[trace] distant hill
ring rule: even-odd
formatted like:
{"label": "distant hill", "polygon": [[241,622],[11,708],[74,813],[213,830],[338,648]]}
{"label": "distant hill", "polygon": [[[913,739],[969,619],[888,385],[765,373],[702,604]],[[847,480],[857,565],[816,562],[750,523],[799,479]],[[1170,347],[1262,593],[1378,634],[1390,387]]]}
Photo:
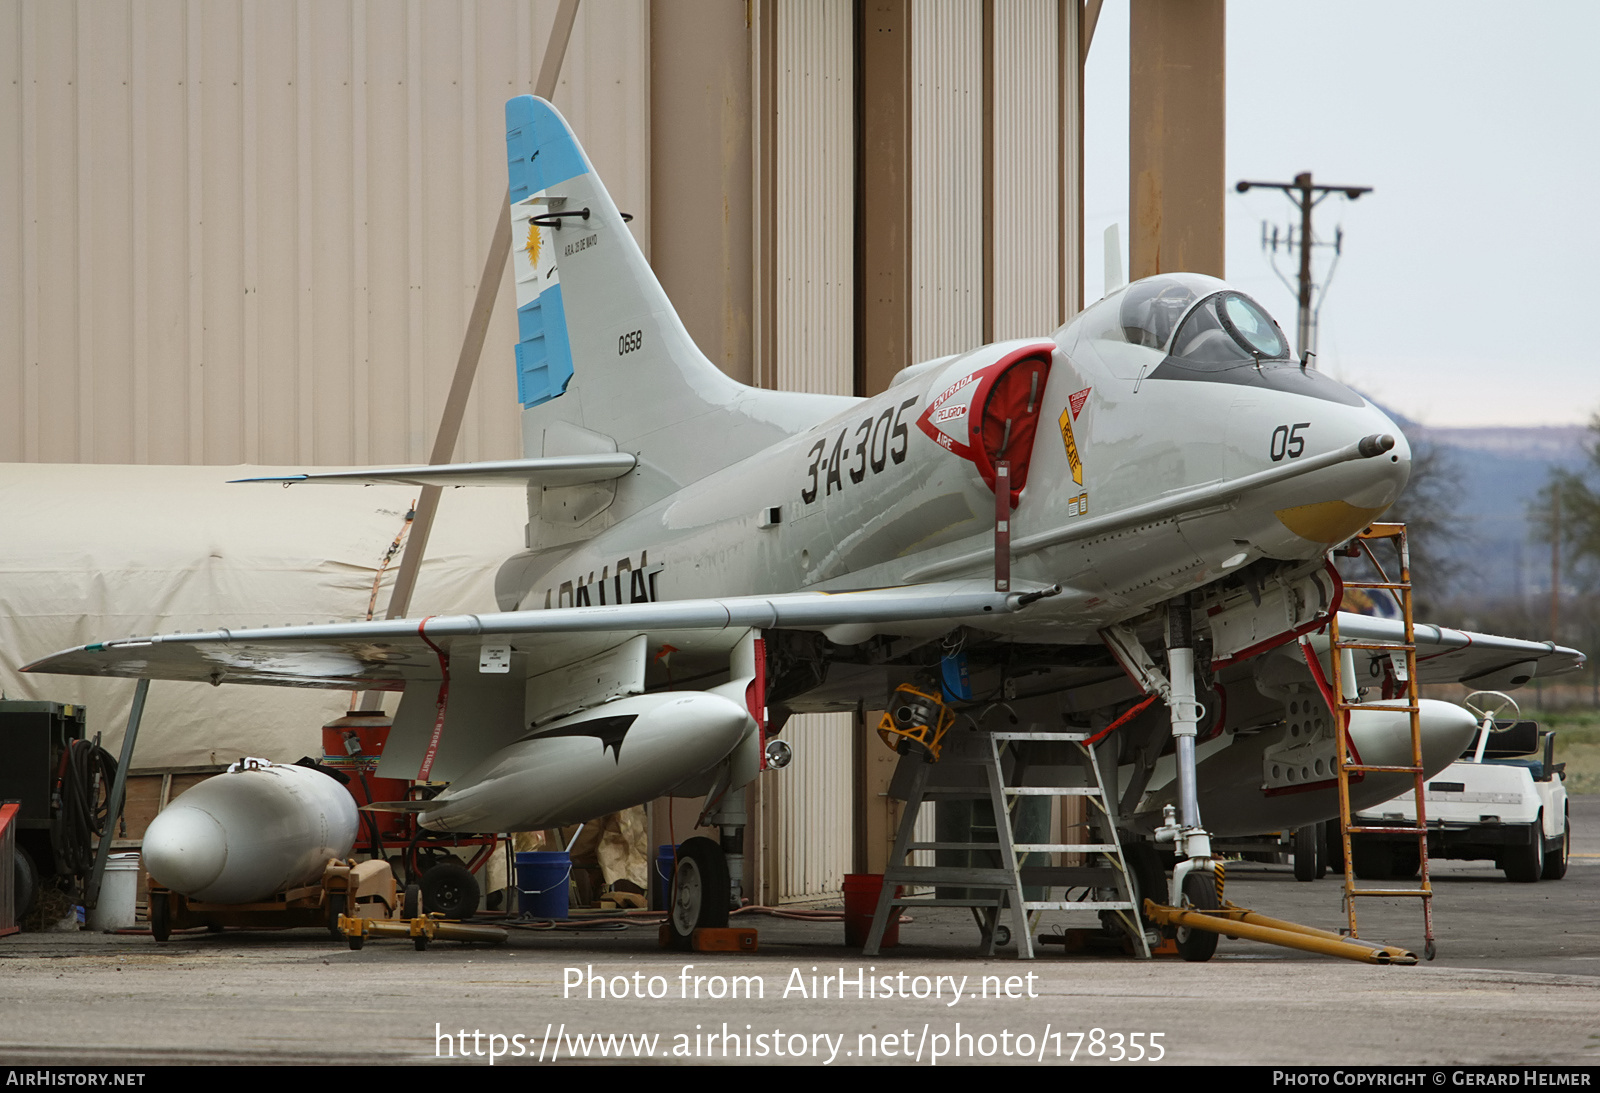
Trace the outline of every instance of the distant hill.
{"label": "distant hill", "polygon": [[1387,410],[1416,449],[1430,445],[1441,455],[1441,472],[1455,476],[1460,486],[1460,500],[1454,517],[1455,537],[1439,551],[1461,564],[1461,575],[1452,591],[1497,598],[1543,595],[1549,591],[1549,549],[1531,538],[1526,509],[1556,468],[1579,470],[1589,461],[1586,447],[1594,438],[1587,426],[1563,426],[1443,428],[1428,427]]}

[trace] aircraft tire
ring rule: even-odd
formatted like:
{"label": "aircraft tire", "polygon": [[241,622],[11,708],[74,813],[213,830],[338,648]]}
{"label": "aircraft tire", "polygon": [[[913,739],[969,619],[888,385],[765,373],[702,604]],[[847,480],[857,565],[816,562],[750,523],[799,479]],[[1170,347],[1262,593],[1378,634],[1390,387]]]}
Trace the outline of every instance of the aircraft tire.
{"label": "aircraft tire", "polygon": [[40,880],[37,868],[26,848],[15,844],[13,897],[14,921],[19,924],[32,910],[40,888]]}
{"label": "aircraft tire", "polygon": [[442,914],[447,919],[468,920],[478,909],[480,895],[476,879],[466,867],[456,862],[444,862],[436,865],[425,873],[420,886],[423,905],[426,912]]}
{"label": "aircraft tire", "polygon": [[691,950],[694,930],[701,928],[726,928],[728,921],[729,876],[725,857],[719,845],[708,838],[694,836],[679,846],[669,902],[669,933],[672,947],[684,951]]}
{"label": "aircraft tire", "polygon": [[335,941],[345,940],[345,936],[339,925],[340,917],[348,913],[348,894],[340,892],[329,896],[328,903],[327,926],[331,939]]}
{"label": "aircraft tire", "polygon": [[1324,860],[1328,869],[1337,873],[1343,873],[1345,868],[1343,849],[1343,835],[1341,826],[1332,821],[1328,821],[1323,824],[1325,840],[1324,845]]}
{"label": "aircraft tire", "polygon": [[1388,879],[1395,880],[1410,880],[1416,878],[1420,869],[1420,850],[1415,844],[1395,843],[1388,848],[1389,856]]}
{"label": "aircraft tire", "polygon": [[[1175,941],[1180,955],[1186,962],[1206,962],[1214,955],[1220,935],[1209,931],[1180,927],[1176,932]],[[1183,891],[1185,907],[1200,910],[1217,910],[1220,906],[1216,895],[1214,874],[1196,871],[1190,873],[1184,878]]]}
{"label": "aircraft tire", "polygon": [[1392,848],[1386,840],[1353,836],[1351,843],[1352,866],[1355,877],[1364,880],[1392,880],[1393,861]]}
{"label": "aircraft tire", "polygon": [[1524,845],[1507,848],[1502,860],[1502,868],[1508,880],[1517,883],[1533,883],[1540,879],[1545,867],[1541,812],[1529,829],[1529,837]]}
{"label": "aircraft tire", "polygon": [[1543,866],[1540,876],[1544,880],[1560,880],[1566,876],[1570,851],[1570,810],[1564,811],[1562,832],[1552,847],[1546,847]]}
{"label": "aircraft tire", "polygon": [[148,905],[148,915],[152,938],[158,942],[165,942],[171,937],[171,919],[170,896],[166,891],[151,893]]}
{"label": "aircraft tire", "polygon": [[1292,849],[1294,861],[1294,876],[1297,881],[1312,881],[1318,879],[1324,871],[1323,856],[1319,844],[1322,840],[1322,825],[1312,824],[1294,829],[1292,837]]}

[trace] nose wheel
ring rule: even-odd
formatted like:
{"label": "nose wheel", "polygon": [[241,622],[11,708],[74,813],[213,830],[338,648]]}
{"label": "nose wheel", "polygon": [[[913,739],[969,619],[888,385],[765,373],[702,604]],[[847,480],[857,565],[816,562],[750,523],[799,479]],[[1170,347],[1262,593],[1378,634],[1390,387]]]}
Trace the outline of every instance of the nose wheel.
{"label": "nose wheel", "polygon": [[[1197,870],[1185,875],[1183,883],[1183,904],[1186,909],[1205,911],[1219,909],[1220,905],[1217,897],[1214,876],[1208,871]],[[1190,962],[1205,962],[1211,959],[1217,948],[1219,935],[1210,931],[1178,926],[1175,936],[1175,942],[1181,959]]]}

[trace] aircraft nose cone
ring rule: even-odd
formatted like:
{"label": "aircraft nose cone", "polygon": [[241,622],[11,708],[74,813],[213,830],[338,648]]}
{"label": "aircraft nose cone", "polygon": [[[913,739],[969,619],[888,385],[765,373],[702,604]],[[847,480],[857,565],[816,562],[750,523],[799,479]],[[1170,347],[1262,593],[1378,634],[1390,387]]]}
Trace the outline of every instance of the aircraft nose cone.
{"label": "aircraft nose cone", "polygon": [[220,877],[227,862],[229,837],[222,825],[208,812],[179,802],[162,811],[151,823],[145,834],[142,851],[144,864],[151,877],[164,886],[187,895],[203,892]]}
{"label": "aircraft nose cone", "polygon": [[1412,458],[1411,448],[1404,435],[1385,414],[1374,408],[1357,443],[1362,458],[1355,463],[1359,477],[1343,500],[1351,506],[1376,508],[1380,513],[1395,502],[1403,491],[1410,477]]}
{"label": "aircraft nose cone", "polygon": [[1354,445],[1360,457],[1319,473],[1307,503],[1276,509],[1274,513],[1283,526],[1300,538],[1314,543],[1330,545],[1345,541],[1386,512],[1401,495],[1411,473],[1411,450],[1403,434],[1383,412],[1371,406],[1343,424],[1343,432],[1335,446]]}

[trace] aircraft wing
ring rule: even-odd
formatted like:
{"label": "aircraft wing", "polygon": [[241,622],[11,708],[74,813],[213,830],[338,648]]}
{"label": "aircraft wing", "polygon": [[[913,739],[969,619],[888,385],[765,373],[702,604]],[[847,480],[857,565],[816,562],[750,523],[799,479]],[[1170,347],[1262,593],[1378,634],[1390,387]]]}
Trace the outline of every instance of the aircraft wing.
{"label": "aircraft wing", "polygon": [[838,593],[809,592],[468,615],[151,636],[95,643],[61,652],[24,667],[26,672],[352,689],[402,690],[407,681],[440,678],[440,653],[471,660],[473,671],[483,645],[509,645],[533,672],[568,663],[643,633],[678,647],[729,646],[749,628],[825,630],[835,626],[942,620],[976,622],[984,617],[1013,612],[1057,590],[1051,587],[997,594],[987,581],[970,580]]}
{"label": "aircraft wing", "polygon": [[[1535,676],[1544,678],[1583,669],[1586,656],[1577,650],[1548,642],[1535,642],[1417,623],[1414,627],[1420,683],[1459,683],[1479,689],[1500,690],[1520,686]],[[1340,637],[1350,641],[1403,642],[1404,628],[1402,621],[1340,612]]]}
{"label": "aircraft wing", "polygon": [[632,471],[638,461],[630,453],[616,452],[591,455],[575,455],[468,463],[362,469],[347,471],[323,472],[232,480],[241,483],[376,485],[398,484],[450,486],[491,485],[566,487],[616,479]]}

